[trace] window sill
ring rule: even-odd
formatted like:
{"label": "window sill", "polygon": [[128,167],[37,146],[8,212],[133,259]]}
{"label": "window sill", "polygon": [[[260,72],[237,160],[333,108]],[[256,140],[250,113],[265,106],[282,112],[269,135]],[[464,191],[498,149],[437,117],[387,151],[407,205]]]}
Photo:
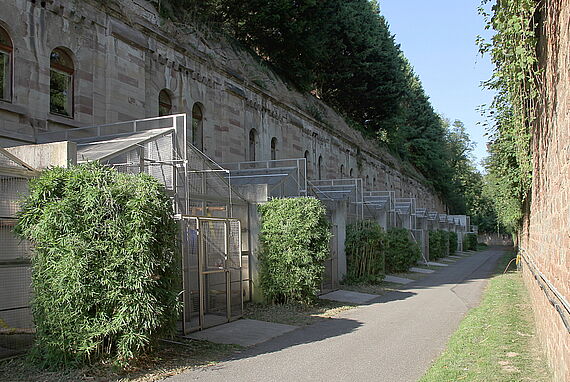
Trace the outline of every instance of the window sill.
{"label": "window sill", "polygon": [[47,121],[50,122],[77,128],[86,126],[83,124],[77,121],[72,118],[50,113],[47,118]]}
{"label": "window sill", "polygon": [[18,114],[23,116],[27,114],[27,112],[26,114],[27,109],[21,106],[13,104],[12,102],[3,100],[0,100],[0,110],[2,110]]}

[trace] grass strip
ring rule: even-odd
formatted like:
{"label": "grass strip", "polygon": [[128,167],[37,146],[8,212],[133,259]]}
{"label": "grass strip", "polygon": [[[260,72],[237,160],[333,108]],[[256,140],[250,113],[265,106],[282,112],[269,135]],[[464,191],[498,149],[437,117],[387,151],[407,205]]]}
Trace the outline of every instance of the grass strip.
{"label": "grass strip", "polygon": [[528,293],[523,283],[521,274],[515,270],[502,275],[507,263],[514,257],[513,253],[507,253],[499,263],[496,275],[491,278],[484,294],[481,304],[469,312],[451,338],[445,351],[421,379],[420,382],[472,381],[497,382],[531,381],[535,382],[550,381],[551,377],[535,337],[535,328]]}

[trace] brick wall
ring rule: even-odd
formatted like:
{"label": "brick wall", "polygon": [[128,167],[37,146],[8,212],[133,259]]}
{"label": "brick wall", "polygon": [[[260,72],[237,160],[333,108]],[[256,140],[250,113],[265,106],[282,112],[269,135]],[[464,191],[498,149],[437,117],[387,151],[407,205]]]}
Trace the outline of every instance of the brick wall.
{"label": "brick wall", "polygon": [[[536,264],[538,268],[554,286],[566,299],[570,300],[570,105],[570,3],[566,0],[547,0],[541,17],[539,50],[541,66],[544,70],[544,103],[541,107],[540,119],[537,124],[533,138],[534,152],[534,168],[532,193],[527,208],[523,229],[519,238],[520,246]],[[561,318],[538,285],[528,267],[524,267],[524,278],[531,296],[539,336],[548,356],[549,362],[554,372],[556,381],[570,381],[570,334],[564,326]]]}

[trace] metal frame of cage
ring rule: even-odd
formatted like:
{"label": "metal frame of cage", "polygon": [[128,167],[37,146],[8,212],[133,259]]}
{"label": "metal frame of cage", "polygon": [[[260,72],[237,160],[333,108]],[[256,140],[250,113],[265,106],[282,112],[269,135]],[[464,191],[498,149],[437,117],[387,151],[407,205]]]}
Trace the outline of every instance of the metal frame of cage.
{"label": "metal frame of cage", "polygon": [[426,208],[415,208],[415,219],[414,234],[421,249],[424,262],[428,263],[429,253],[429,243],[428,222],[428,212]]}
{"label": "metal frame of cage", "polygon": [[324,202],[328,209],[334,208],[335,202],[344,200],[348,202],[347,219],[350,222],[360,220],[364,217],[364,207],[363,180],[360,178],[349,178],[345,179],[332,179],[308,180],[308,190],[309,194]]}
{"label": "metal frame of cage", "polygon": [[240,186],[265,184],[268,185],[267,197],[292,197],[307,196],[307,179],[306,158],[293,158],[289,159],[263,160],[226,163],[220,165],[230,172],[225,176],[231,179],[233,186],[239,188]]}
{"label": "metal frame of cage", "polygon": [[[182,330],[184,334],[235,320],[241,317],[243,313],[243,274],[241,244],[241,224],[238,219],[226,218],[201,217],[182,215],[176,215],[180,225],[181,238],[180,242],[181,252],[191,254],[183,259],[183,296],[184,306],[182,316]],[[218,302],[222,297],[222,305]]]}
{"label": "metal frame of cage", "polygon": [[[394,206],[396,214],[396,219],[402,223],[402,227],[412,230],[415,226],[415,222],[416,198],[396,198],[394,202]],[[407,219],[407,221],[403,219]]]}
{"label": "metal frame of cage", "polygon": [[[384,229],[387,229],[394,224],[395,216],[395,206],[394,208],[395,195],[395,191],[364,191],[363,196],[363,200],[365,208],[365,213],[368,212],[369,216],[379,221],[379,222]],[[386,214],[383,216],[380,214]]]}

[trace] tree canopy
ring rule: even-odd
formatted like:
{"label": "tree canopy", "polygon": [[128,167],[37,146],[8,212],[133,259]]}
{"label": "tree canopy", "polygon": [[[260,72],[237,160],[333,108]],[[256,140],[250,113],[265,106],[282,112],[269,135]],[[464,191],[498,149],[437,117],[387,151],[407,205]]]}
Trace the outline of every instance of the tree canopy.
{"label": "tree canopy", "polygon": [[[403,160],[412,164],[433,186],[450,206],[451,212],[464,213],[467,208],[465,181],[471,177],[465,173],[467,156],[472,148],[464,127],[450,131],[449,123],[435,112],[409,60],[405,58],[376,2],[368,0],[245,0],[237,2],[230,0],[161,0],[161,12],[175,15],[177,10],[184,9],[200,20],[213,23],[257,54],[301,92],[310,92],[337,110],[353,126]],[[476,171],[472,164],[469,171]]]}

